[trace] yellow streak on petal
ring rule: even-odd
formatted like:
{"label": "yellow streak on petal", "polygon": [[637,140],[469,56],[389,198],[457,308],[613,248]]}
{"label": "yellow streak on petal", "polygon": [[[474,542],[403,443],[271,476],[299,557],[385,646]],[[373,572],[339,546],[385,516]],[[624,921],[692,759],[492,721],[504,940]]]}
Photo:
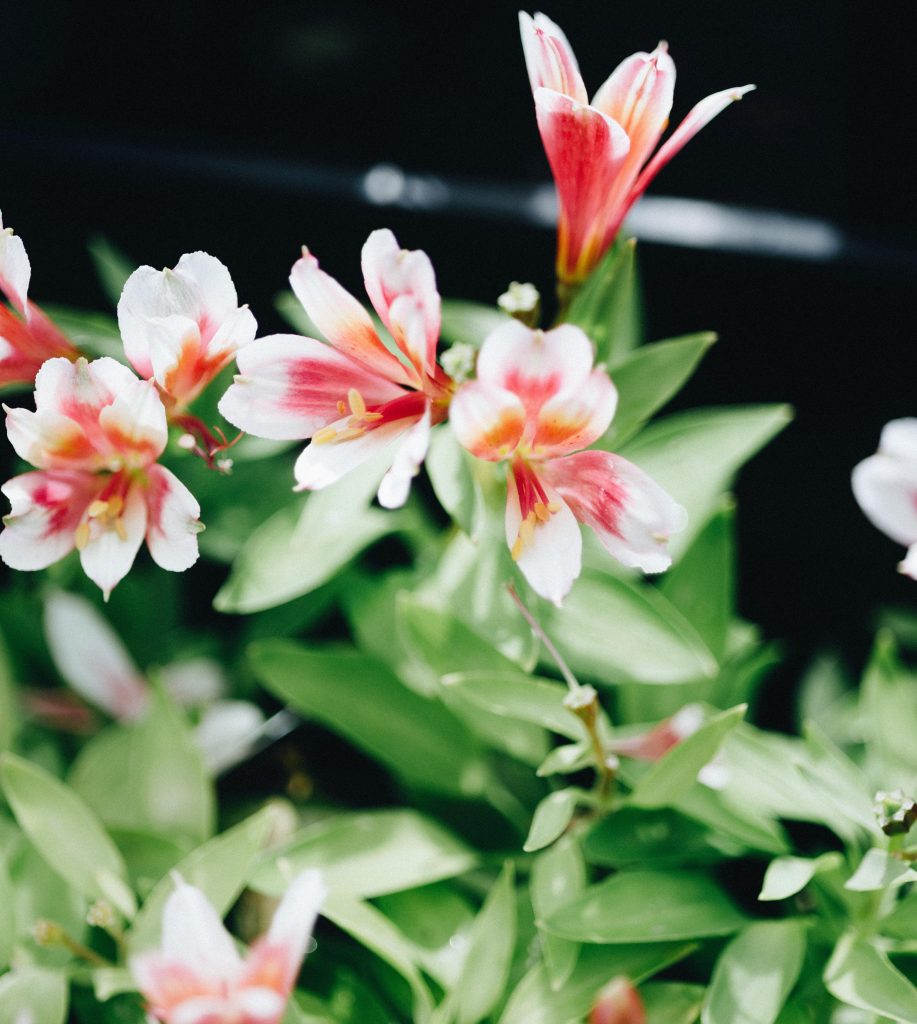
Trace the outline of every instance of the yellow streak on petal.
{"label": "yellow streak on petal", "polygon": [[88,544],[90,537],[90,527],[88,522],[84,522],[80,524],[75,533],[75,545],[78,551],[82,551]]}

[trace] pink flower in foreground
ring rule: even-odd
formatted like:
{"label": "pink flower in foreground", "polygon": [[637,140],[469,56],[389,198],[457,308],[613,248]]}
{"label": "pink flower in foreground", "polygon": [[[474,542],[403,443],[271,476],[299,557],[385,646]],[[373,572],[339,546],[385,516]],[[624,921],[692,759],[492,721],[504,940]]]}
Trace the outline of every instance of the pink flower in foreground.
{"label": "pink flower in foreground", "polygon": [[317,261],[306,249],[291,271],[291,287],[308,315],[331,344],[306,337],[279,334],[261,339],[238,354],[239,373],[219,404],[223,417],[243,431],[269,439],[313,439],[295,463],[297,489],[319,489],[330,485],[384,448],[390,451],[391,463],[377,493],[381,504],[391,508],[402,505],[427,450],[431,427],[445,418],[453,383],[435,362],[440,323],[440,300],[431,263],[424,252],[401,250],[390,230],[377,230],[370,235],[361,252],[365,287],[375,310],[393,338],[402,359],[386,347],[363,306],[320,268]]}
{"label": "pink flower in foreground", "polygon": [[612,740],[608,745],[608,749],[614,754],[651,762],[659,760],[671,749],[699,729],[704,720],[702,710],[698,704],[689,704],[680,709],[677,713],[665,719],[650,729],[642,733]]}
{"label": "pink flower in foreground", "polygon": [[4,229],[0,213],[0,291],[14,309],[0,303],[0,387],[15,384],[31,384],[43,362],[50,357],[77,358],[78,352],[70,342],[50,320],[27,296],[31,273],[30,263],[22,240],[8,228]]}
{"label": "pink flower in foreground", "polygon": [[566,324],[547,332],[533,331],[514,320],[493,331],[484,341],[477,361],[477,379],[459,388],[450,408],[450,421],[458,439],[474,456],[491,461],[509,460],[508,487],[505,526],[507,542],[521,571],[537,593],[559,605],[580,572],[582,543],[577,520],[593,528],[605,548],[623,564],[658,573],[672,562],[664,547],[670,535],[684,526],[685,511],[641,470],[619,456],[603,451],[580,451],[604,434],[612,419],[618,397],[605,370],[593,369],[592,343],[579,328]]}
{"label": "pink flower in foreground", "polygon": [[612,243],[626,215],[656,175],[700,129],[727,106],[755,87],[748,85],[716,93],[699,102],[656,153],[652,155],[668,123],[674,91],[675,67],[664,42],[651,53],[639,52],[625,59],[600,88],[590,102],[572,50],[562,30],[543,14],[519,14],[525,60],[535,101],[538,126],[557,187],[560,210],[558,230],[557,275],[563,283],[579,283],[588,275]]}
{"label": "pink flower in foreground", "polygon": [[627,977],[620,976],[608,983],[600,992],[588,1018],[588,1024],[646,1024],[646,1012],[639,994]]}
{"label": "pink flower in foreground", "polygon": [[148,266],[139,267],[126,281],[118,306],[118,319],[127,358],[141,376],[154,379],[176,410],[183,410],[223,368],[229,365],[239,349],[253,341],[257,328],[255,318],[247,306],[239,307],[237,293],[227,268],[214,257],[202,252],[183,255],[174,269],[158,271]]}
{"label": "pink flower in foreground", "polygon": [[131,958],[130,966],[138,986],[148,1003],[149,1012],[166,1024],[276,1024],[281,1018],[306,951],[318,912],[326,895],[320,872],[312,870],[301,873],[291,884],[277,910],[267,934],[255,942],[244,960],[203,892],[176,877],[176,887],[166,902],[163,914],[161,949]]}
{"label": "pink flower in foreground", "polygon": [[853,471],[852,484],[855,497],[861,508],[872,523],[892,539],[908,547],[907,555],[897,568],[904,574],[917,580],[917,418],[893,420],[883,428],[878,452],[858,464]]}
{"label": "pink flower in foreground", "polygon": [[199,506],[193,496],[170,471],[156,464],[167,443],[166,413],[153,381],[139,381],[129,369],[111,358],[72,363],[59,357],[45,362],[35,379],[35,411],[6,408],[8,436],[18,455],[39,470],[15,477],[0,488],[11,502],[11,513],[4,518],[5,529],[0,534],[0,559],[16,570],[44,569],[77,547],[84,571],[107,595],[129,570],[144,539],[156,564],[168,570],[183,571],[198,558]]}

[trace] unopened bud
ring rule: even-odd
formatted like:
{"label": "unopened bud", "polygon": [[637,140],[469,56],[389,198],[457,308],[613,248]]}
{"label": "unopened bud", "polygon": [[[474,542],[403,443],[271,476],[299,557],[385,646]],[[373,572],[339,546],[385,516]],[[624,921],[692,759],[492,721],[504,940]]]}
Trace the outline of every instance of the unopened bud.
{"label": "unopened bud", "polygon": [[598,712],[598,693],[592,686],[585,685],[569,692],[564,699],[564,706],[584,722],[590,731],[595,724]]}
{"label": "unopened bud", "polygon": [[519,320],[531,328],[535,328],[540,320],[541,305],[540,294],[533,284],[513,281],[505,292],[497,300],[498,307],[514,318]]}
{"label": "unopened bud", "polygon": [[109,931],[117,928],[118,924],[118,920],[112,905],[106,900],[99,900],[91,905],[87,913],[86,920],[89,925]]}
{"label": "unopened bud", "polygon": [[180,448],[191,452],[195,447],[197,442],[194,436],[189,433],[184,433],[178,438],[177,443]]}
{"label": "unopened bud", "polygon": [[35,921],[32,926],[31,930],[32,936],[38,945],[45,947],[49,947],[62,944],[64,940],[64,932],[62,927],[57,923],[47,919],[42,918]]}
{"label": "unopened bud", "polygon": [[216,468],[218,472],[224,475],[228,475],[231,473],[234,463],[233,458],[221,458],[216,461]]}
{"label": "unopened bud", "polygon": [[464,342],[457,342],[448,349],[444,351],[440,357],[440,362],[443,368],[456,384],[461,384],[472,376],[475,368],[476,349],[471,345]]}
{"label": "unopened bud", "polygon": [[880,791],[876,793],[875,798],[874,810],[880,829],[888,836],[906,834],[917,820],[917,803],[899,789],[890,792]]}
{"label": "unopened bud", "polygon": [[646,1024],[646,1014],[642,1001],[633,985],[626,977],[621,976],[614,979],[601,990],[588,1018],[589,1024]]}

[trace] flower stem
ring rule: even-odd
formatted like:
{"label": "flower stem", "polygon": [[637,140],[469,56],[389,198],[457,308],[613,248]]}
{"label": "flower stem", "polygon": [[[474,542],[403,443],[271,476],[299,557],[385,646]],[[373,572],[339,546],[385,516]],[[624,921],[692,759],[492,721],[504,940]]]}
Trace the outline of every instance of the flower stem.
{"label": "flower stem", "polygon": [[577,693],[584,689],[578,681],[561,655],[534,616],[523,603],[513,584],[509,582],[506,586],[507,591],[535,635],[542,643],[556,664],[569,688],[572,693]]}

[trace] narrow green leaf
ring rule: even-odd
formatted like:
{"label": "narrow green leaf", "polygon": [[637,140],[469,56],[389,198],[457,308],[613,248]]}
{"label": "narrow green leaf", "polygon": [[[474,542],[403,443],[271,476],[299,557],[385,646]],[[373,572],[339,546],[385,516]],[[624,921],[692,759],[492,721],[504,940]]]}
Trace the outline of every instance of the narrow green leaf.
{"label": "narrow green leaf", "polygon": [[21,827],[49,865],[66,881],[90,899],[107,898],[127,917],[132,917],[136,910],[133,895],[127,885],[127,871],[122,857],[95,814],[72,790],[40,767],[10,753],[0,755],[0,780],[9,803]]}
{"label": "narrow green leaf", "polygon": [[594,764],[595,756],[590,742],[584,740],[575,743],[565,744],[555,747],[538,767],[536,774],[540,777],[546,777],[556,774],[569,774]]}
{"label": "narrow green leaf", "polygon": [[824,982],[829,991],[841,1002],[872,1012],[905,1024],[915,1024],[917,1020],[917,990],[906,977],[893,966],[884,953],[853,932],[848,932],[839,940],[825,969]]}
{"label": "narrow green leaf", "polygon": [[117,306],[125,283],[135,267],[125,254],[103,235],[93,235],[87,245],[97,276],[104,292],[113,306]]}
{"label": "narrow green leaf", "polygon": [[867,851],[854,873],[845,884],[846,889],[859,892],[879,891],[884,889],[897,887],[906,883],[917,880],[917,874],[908,863],[892,856],[884,849],[872,848]]}
{"label": "narrow green leaf", "polygon": [[686,871],[676,874],[660,871],[626,871],[617,874],[587,889],[579,899],[557,911],[544,922],[545,927],[555,934],[582,942],[603,943],[661,942],[729,934],[742,926],[746,921],[717,885],[704,875]]}
{"label": "narrow green leaf", "polygon": [[497,307],[471,301],[452,299],[443,299],[441,313],[441,338],[449,344],[462,343],[479,348],[488,334],[498,327],[510,321],[511,318]]}
{"label": "narrow green leaf", "polygon": [[[544,920],[561,907],[579,897],[586,886],[586,868],[581,847],[573,837],[567,835],[532,860],[530,887],[533,909],[537,920]],[[558,991],[569,979],[576,964],[580,949],[580,944],[540,930],[545,965],[552,991]]]}
{"label": "narrow green leaf", "polygon": [[536,808],[528,836],[523,847],[524,851],[531,853],[550,845],[556,839],[563,834],[573,817],[581,791],[571,787],[554,791],[540,801]]}
{"label": "narrow green leaf", "polygon": [[0,977],[0,1024],[20,1024],[24,1021],[33,1021],[37,1024],[64,1024],[67,1016],[68,1002],[68,985],[66,975],[61,972],[31,967],[22,967]]}
{"label": "narrow green leaf", "polygon": [[788,898],[802,891],[817,873],[840,866],[844,859],[839,853],[830,852],[815,858],[807,858],[792,856],[778,857],[769,864],[764,877],[758,899],[762,901],[773,901]]}
{"label": "narrow green leaf", "polygon": [[801,971],[806,947],[806,930],[803,922],[796,920],[756,922],[746,927],[725,949],[718,960],[702,1011],[702,1024],[774,1024]]}
{"label": "narrow green leaf", "polygon": [[917,933],[917,890],[911,890],[904,898],[900,900],[891,912],[880,921],[880,928],[883,934],[904,940],[912,940]]}
{"label": "narrow green leaf", "polygon": [[0,971],[4,970],[9,966],[17,931],[16,925],[13,887],[5,861],[0,857]]}
{"label": "narrow green leaf", "polygon": [[678,982],[665,982],[661,981],[648,983],[640,987],[639,994],[645,1010],[647,1024],[694,1024],[699,1015],[705,994],[705,988],[701,985]]}

